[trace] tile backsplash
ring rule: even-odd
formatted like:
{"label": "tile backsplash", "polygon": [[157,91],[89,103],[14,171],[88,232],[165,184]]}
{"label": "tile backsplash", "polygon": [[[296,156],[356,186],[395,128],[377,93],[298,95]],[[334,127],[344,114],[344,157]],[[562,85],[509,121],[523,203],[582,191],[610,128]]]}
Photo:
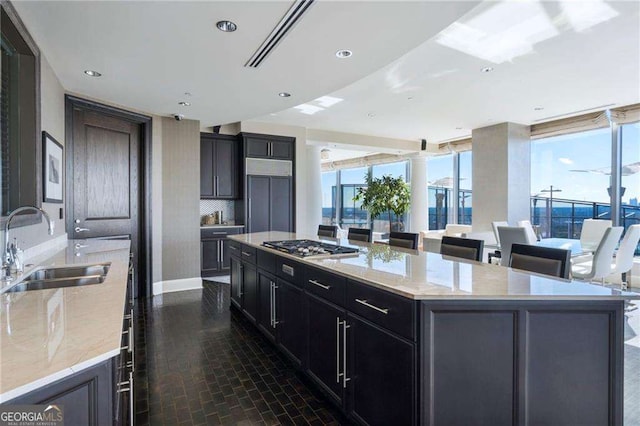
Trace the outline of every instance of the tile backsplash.
{"label": "tile backsplash", "polygon": [[229,200],[206,200],[200,199],[200,217],[213,213],[216,211],[223,211],[223,222],[229,224],[234,224],[234,202]]}

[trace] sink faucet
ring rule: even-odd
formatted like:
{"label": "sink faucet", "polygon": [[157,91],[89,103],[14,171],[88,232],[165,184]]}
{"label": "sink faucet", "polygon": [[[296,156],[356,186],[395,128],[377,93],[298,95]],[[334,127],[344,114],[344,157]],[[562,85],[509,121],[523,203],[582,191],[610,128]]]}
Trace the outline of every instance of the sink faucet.
{"label": "sink faucet", "polygon": [[24,206],[16,209],[7,216],[4,227],[3,242],[2,248],[3,252],[2,257],[2,280],[7,281],[11,280],[11,269],[15,264],[16,260],[9,245],[9,229],[11,221],[17,214],[31,210],[41,213],[48,223],[48,234],[53,236],[54,230],[54,223],[43,209],[33,206]]}

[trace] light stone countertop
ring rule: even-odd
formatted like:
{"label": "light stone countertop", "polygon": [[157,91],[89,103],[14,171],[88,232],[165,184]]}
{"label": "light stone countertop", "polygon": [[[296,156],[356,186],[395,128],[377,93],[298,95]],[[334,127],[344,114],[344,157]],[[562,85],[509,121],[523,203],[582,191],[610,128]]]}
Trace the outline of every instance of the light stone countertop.
{"label": "light stone countertop", "polygon": [[31,270],[49,266],[79,265],[112,262],[104,283],[84,286],[1,294],[0,321],[0,404],[115,356],[120,352],[121,336],[126,295],[129,258],[129,241],[85,240],[69,240],[66,248],[51,251],[31,260],[36,265],[25,271],[25,277]]}
{"label": "light stone countertop", "polygon": [[[489,264],[457,259],[434,253],[396,248],[383,244],[373,244],[342,240],[324,239],[326,241],[360,247],[360,252],[356,255],[297,257],[280,252],[276,254],[313,266],[416,300],[602,300],[640,299],[640,294],[622,291],[579,281],[572,281],[548,277]],[[229,236],[229,238],[264,250],[275,251],[261,246],[264,241],[299,239],[319,240],[317,236],[283,232],[264,232]]]}

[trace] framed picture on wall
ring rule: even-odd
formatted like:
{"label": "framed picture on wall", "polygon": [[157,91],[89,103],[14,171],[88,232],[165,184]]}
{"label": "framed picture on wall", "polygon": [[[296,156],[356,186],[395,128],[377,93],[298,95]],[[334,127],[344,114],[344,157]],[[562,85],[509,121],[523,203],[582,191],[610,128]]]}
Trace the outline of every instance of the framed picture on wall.
{"label": "framed picture on wall", "polygon": [[42,132],[43,150],[43,194],[45,202],[59,203],[63,203],[63,146],[59,143],[49,134],[45,131]]}

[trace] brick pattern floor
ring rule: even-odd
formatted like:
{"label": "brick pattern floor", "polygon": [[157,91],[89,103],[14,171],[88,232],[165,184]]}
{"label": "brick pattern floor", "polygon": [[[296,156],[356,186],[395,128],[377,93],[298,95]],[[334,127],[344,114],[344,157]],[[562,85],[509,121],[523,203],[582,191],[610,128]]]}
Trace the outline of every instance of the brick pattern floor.
{"label": "brick pattern floor", "polygon": [[350,423],[294,367],[291,363],[238,312],[229,308],[229,285],[205,281],[203,289],[166,294],[146,304],[140,304],[137,315],[138,323],[136,346],[136,425],[307,425],[337,425]]}

